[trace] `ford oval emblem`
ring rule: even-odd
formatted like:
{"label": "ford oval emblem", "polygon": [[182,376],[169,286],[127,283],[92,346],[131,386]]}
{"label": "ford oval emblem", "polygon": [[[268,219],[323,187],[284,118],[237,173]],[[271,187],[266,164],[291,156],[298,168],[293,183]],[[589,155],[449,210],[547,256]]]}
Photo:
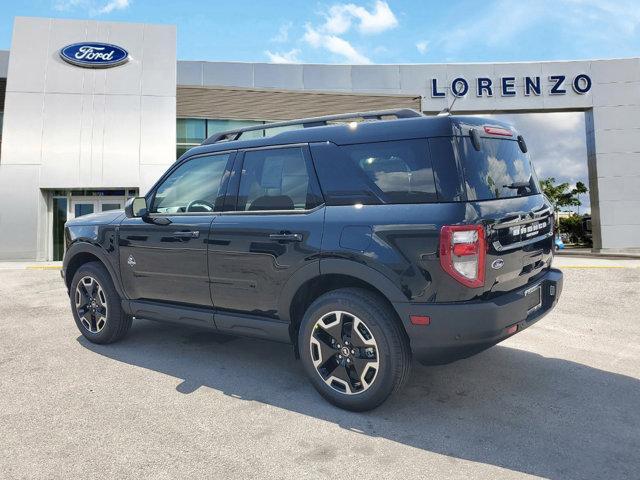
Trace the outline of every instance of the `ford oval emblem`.
{"label": "ford oval emblem", "polygon": [[494,260],[491,265],[492,268],[496,270],[497,270],[503,267],[504,265],[504,260],[499,258],[499,259]]}
{"label": "ford oval emblem", "polygon": [[129,58],[128,52],[124,49],[118,46],[110,44],[97,42],[83,42],[66,46],[60,50],[60,55],[63,60],[74,65],[87,68],[105,68],[117,66],[127,62]]}

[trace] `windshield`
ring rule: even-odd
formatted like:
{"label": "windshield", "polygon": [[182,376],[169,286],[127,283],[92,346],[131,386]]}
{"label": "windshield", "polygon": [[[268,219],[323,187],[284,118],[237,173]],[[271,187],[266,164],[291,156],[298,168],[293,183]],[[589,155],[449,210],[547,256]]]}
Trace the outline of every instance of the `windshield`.
{"label": "windshield", "polygon": [[540,193],[539,182],[528,156],[520,150],[518,143],[514,140],[491,138],[482,138],[481,148],[478,152],[473,146],[469,137],[458,137],[458,146],[460,154],[461,164],[468,200],[485,200],[525,196]]}

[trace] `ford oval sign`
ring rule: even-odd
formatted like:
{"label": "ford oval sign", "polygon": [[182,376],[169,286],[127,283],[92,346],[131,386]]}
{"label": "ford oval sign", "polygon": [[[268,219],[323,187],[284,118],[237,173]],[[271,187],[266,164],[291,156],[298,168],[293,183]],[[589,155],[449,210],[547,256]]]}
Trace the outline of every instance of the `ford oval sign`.
{"label": "ford oval sign", "polygon": [[87,68],[105,68],[117,66],[127,62],[129,58],[128,52],[124,49],[115,45],[105,43],[93,42],[84,42],[68,45],[60,50],[60,55],[63,60],[74,65]]}
{"label": "ford oval sign", "polygon": [[504,265],[504,260],[500,258],[498,258],[492,262],[491,267],[496,270],[501,269]]}

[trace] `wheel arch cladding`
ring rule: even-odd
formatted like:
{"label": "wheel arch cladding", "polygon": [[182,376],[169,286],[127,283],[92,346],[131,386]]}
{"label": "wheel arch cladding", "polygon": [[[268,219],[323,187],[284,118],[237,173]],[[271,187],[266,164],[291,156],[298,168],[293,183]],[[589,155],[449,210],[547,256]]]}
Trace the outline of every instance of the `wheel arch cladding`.
{"label": "wheel arch cladding", "polygon": [[360,288],[373,294],[379,298],[386,304],[405,334],[406,330],[392,303],[398,294],[402,295],[398,288],[391,298],[385,288],[380,288],[380,284],[371,281],[371,276],[363,277],[368,280],[343,273],[324,273],[308,279],[303,283],[299,287],[288,301],[287,319],[290,323],[290,336],[293,344],[297,345],[298,331],[302,318],[308,307],[320,296],[331,291],[346,288]]}
{"label": "wheel arch cladding", "polygon": [[97,247],[91,244],[82,242],[79,242],[72,245],[66,252],[63,266],[65,274],[64,276],[67,289],[69,290],[73,278],[75,274],[82,265],[91,262],[98,262],[106,269],[112,280],[118,294],[122,298],[124,298],[120,282],[119,276],[114,273],[112,265],[107,261],[103,252]]}

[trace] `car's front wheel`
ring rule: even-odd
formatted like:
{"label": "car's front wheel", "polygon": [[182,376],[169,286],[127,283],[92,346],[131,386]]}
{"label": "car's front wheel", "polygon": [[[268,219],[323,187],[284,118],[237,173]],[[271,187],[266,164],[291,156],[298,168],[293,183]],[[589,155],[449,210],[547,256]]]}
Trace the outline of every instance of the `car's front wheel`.
{"label": "car's front wheel", "polygon": [[322,396],[335,405],[349,410],[360,411],[370,410],[378,406],[403,385],[408,376],[411,362],[410,349],[406,335],[389,306],[377,296],[363,289],[347,288],[333,291],[321,296],[308,308],[302,321],[299,336],[299,348],[304,367],[314,386]]}
{"label": "car's front wheel", "polygon": [[125,336],[132,324],[132,318],[124,313],[121,304],[121,300],[116,290],[110,275],[104,266],[97,262],[90,262],[81,266],[74,275],[70,286],[70,302],[75,322],[82,335],[93,343],[104,344],[117,341]]}

